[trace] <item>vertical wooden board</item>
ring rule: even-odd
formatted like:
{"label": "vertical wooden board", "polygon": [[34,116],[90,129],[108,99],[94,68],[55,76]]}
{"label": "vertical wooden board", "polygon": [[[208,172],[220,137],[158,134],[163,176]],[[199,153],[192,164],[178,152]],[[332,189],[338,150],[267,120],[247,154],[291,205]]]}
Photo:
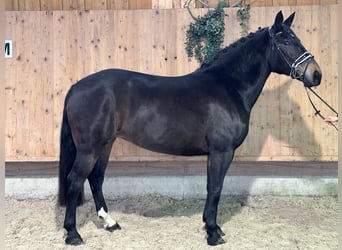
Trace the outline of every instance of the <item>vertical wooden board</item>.
{"label": "vertical wooden board", "polygon": [[265,6],[273,6],[273,0],[265,0],[265,4],[266,2]]}
{"label": "vertical wooden board", "polygon": [[90,11],[78,11],[77,20],[75,20],[77,29],[74,30],[77,34],[74,41],[74,50],[78,51],[76,52],[77,60],[77,72],[75,72],[75,76],[73,80],[76,81],[81,79],[86,76],[92,72],[92,66],[90,52],[90,43],[89,38],[91,31],[91,24],[89,19]]}
{"label": "vertical wooden board", "polygon": [[153,10],[152,15],[152,30],[154,31],[152,34],[152,47],[153,47],[152,51],[152,55],[153,61],[151,67],[152,72],[156,74],[159,73],[157,72],[164,73],[165,71],[164,56],[165,56],[164,52],[165,48],[165,41],[163,37],[165,34],[165,32],[163,32],[164,21],[163,20],[163,14],[164,12],[158,9],[157,10]]}
{"label": "vertical wooden board", "polygon": [[41,8],[41,10],[62,10],[63,8],[63,4],[62,6],[63,1],[61,0],[40,0]]}
{"label": "vertical wooden board", "polygon": [[129,6],[128,8],[129,4],[129,0],[111,0],[111,1],[110,5],[115,7],[114,8],[114,9],[119,10],[128,10]]}
{"label": "vertical wooden board", "polygon": [[96,44],[94,47],[94,55],[96,59],[93,59],[98,62],[94,70],[97,71],[113,67],[114,57],[113,59],[115,45],[116,29],[114,25],[114,15],[113,11],[103,11],[103,15],[98,15],[94,11],[94,31],[95,29],[94,37]]}
{"label": "vertical wooden board", "polygon": [[152,7],[152,0],[137,0],[137,9],[151,9]]}
{"label": "vertical wooden board", "polygon": [[62,0],[63,2],[63,10],[84,10],[85,8],[85,1],[83,0]]}
{"label": "vertical wooden board", "polygon": [[128,9],[130,10],[134,10],[138,9],[137,2],[137,0],[129,0],[128,3]]}
{"label": "vertical wooden board", "polygon": [[17,110],[16,108],[18,99],[17,88],[17,74],[18,69],[17,64],[17,45],[16,47],[18,41],[17,32],[19,25],[17,25],[18,12],[5,12],[6,22],[5,27],[6,31],[5,36],[7,39],[11,39],[15,41],[13,45],[15,46],[13,57],[12,59],[5,59],[5,108],[6,112],[5,129],[6,129],[5,136],[5,153],[6,159],[10,158],[14,158],[16,154],[17,133],[21,131],[16,131],[17,125]]}
{"label": "vertical wooden board", "polygon": [[18,0],[19,4],[19,10],[28,11],[39,11],[40,9],[40,1],[34,0]]}
{"label": "vertical wooden board", "polygon": [[111,68],[114,66],[115,56],[115,51],[117,48],[117,43],[116,39],[117,33],[117,28],[115,25],[115,16],[117,16],[117,11],[110,10],[105,12],[104,13],[104,25],[105,31],[102,38],[102,44],[101,49],[103,49],[103,53],[102,58],[104,60],[104,64],[103,66],[107,68]]}
{"label": "vertical wooden board", "polygon": [[114,13],[113,18],[114,16],[113,23],[113,27],[115,27],[115,35],[113,38],[113,63],[113,67],[116,67],[120,69],[123,56],[123,40],[122,42],[124,34],[123,24],[122,26],[123,19],[122,15],[123,11],[121,11],[115,10]]}
{"label": "vertical wooden board", "polygon": [[94,1],[92,0],[84,0],[84,10],[105,10],[109,7],[107,5],[107,0]]}
{"label": "vertical wooden board", "polygon": [[172,0],[159,0],[159,8],[162,9],[172,9]]}
{"label": "vertical wooden board", "polygon": [[297,4],[298,6],[303,5],[312,5],[313,4],[313,0],[297,0]]}
{"label": "vertical wooden board", "polygon": [[40,10],[44,11],[51,10],[53,9],[49,9],[49,1],[47,0],[40,0]]}
{"label": "vertical wooden board", "polygon": [[[52,131],[54,130],[54,106],[53,80],[51,73],[53,70],[53,21],[53,16],[52,12],[39,12],[40,20],[40,28],[36,36],[39,37],[39,41],[36,54],[40,55],[37,58],[38,72],[37,81],[39,84],[38,89],[31,101],[31,105],[35,106],[35,116],[36,124],[33,123],[32,130],[37,130],[39,131],[35,137],[36,145],[34,146],[39,148],[35,154],[36,157],[53,158],[56,153],[54,150],[54,140]],[[41,105],[36,105],[37,100],[41,100]]]}
{"label": "vertical wooden board", "polygon": [[130,21],[127,17],[128,10],[123,10],[119,11],[118,11],[115,20],[114,19],[116,30],[115,42],[116,46],[115,54],[116,53],[114,62],[114,66],[120,68],[125,68],[127,64],[126,61],[128,59],[126,55],[128,48],[126,40],[127,40],[126,34],[127,32],[126,28]]}
{"label": "vertical wooden board", "polygon": [[14,11],[18,10],[18,0],[5,0],[5,11]]}
{"label": "vertical wooden board", "polygon": [[287,6],[288,4],[288,0],[273,0],[273,2],[272,6]]}
{"label": "vertical wooden board", "polygon": [[38,118],[39,111],[43,104],[42,96],[43,94],[43,87],[41,84],[39,76],[41,74],[39,64],[39,58],[40,54],[38,50],[42,44],[42,40],[44,40],[44,37],[41,37],[40,23],[41,19],[38,11],[38,13],[32,18],[29,19],[31,23],[29,27],[31,31],[27,37],[27,41],[30,41],[30,47],[29,51],[31,52],[30,65],[30,71],[26,73],[31,75],[25,80],[32,83],[30,87],[28,99],[28,110],[29,120],[28,129],[29,127],[28,141],[26,141],[27,155],[26,157],[31,157],[33,158],[39,154],[41,143],[40,145],[41,139],[40,134],[41,132],[39,123],[42,120]]}
{"label": "vertical wooden board", "polygon": [[20,11],[24,11],[25,9],[25,0],[18,0],[18,10]]}
{"label": "vertical wooden board", "polygon": [[142,11],[138,11],[138,13],[134,16],[139,16],[139,20],[140,20],[137,24],[137,29],[139,45],[139,64],[138,71],[148,73],[152,73],[151,67],[152,63],[152,34],[153,32],[150,27],[151,27],[152,23],[152,11],[150,10],[148,11],[144,10]]}
{"label": "vertical wooden board", "polygon": [[154,9],[159,9],[159,0],[151,0],[151,6],[152,4],[151,8]]}
{"label": "vertical wooden board", "polygon": [[[78,60],[77,51],[75,48],[75,40],[77,36],[78,24],[77,20],[79,13],[76,11],[54,11],[54,30],[53,34],[55,43],[54,50],[54,97],[54,116],[55,128],[54,132],[55,150],[59,155],[59,144],[60,130],[65,96],[71,85],[74,84],[78,77],[77,71],[78,67]],[[70,27],[67,29],[64,27]]]}
{"label": "vertical wooden board", "polygon": [[43,123],[41,124],[43,148],[42,148],[40,153],[44,156],[53,159],[57,153],[54,150],[54,145],[55,143],[53,135],[54,127],[54,102],[53,75],[50,73],[53,72],[54,66],[53,50],[54,46],[53,35],[53,12],[42,12],[41,29],[46,41],[42,44],[41,49],[46,53],[40,58],[41,64],[42,80],[42,84],[44,88],[43,93],[43,104],[44,102],[42,113],[43,119]]}
{"label": "vertical wooden board", "polygon": [[334,5],[338,4],[338,1],[336,0],[320,0],[320,5]]}
{"label": "vertical wooden board", "polygon": [[87,16],[87,22],[84,27],[86,27],[86,34],[84,43],[87,53],[90,57],[88,61],[87,60],[88,71],[86,75],[97,72],[97,71],[101,70],[101,55],[100,48],[102,44],[101,43],[100,30],[103,26],[103,20],[102,15],[96,15],[94,11],[91,11],[84,14]]}
{"label": "vertical wooden board", "polygon": [[126,40],[126,50],[124,50],[125,55],[126,59],[126,69],[136,71],[139,69],[140,52],[138,36],[138,31],[137,31],[140,20],[139,16],[138,16],[136,11],[127,11],[126,14],[127,15],[126,32],[125,36]]}
{"label": "vertical wooden board", "polygon": [[112,10],[116,9],[115,6],[115,0],[106,0],[107,10]]}
{"label": "vertical wooden board", "polygon": [[16,84],[16,106],[15,108],[17,112],[16,130],[21,132],[16,134],[15,147],[15,152],[14,159],[24,159],[30,154],[28,153],[29,149],[28,147],[30,128],[30,106],[29,108],[30,94],[31,90],[35,81],[32,70],[31,66],[34,62],[30,63],[32,56],[32,47],[26,48],[25,45],[26,41],[32,41],[30,29],[35,28],[29,16],[29,12],[21,12],[19,16],[18,14],[16,35],[17,39],[16,44],[17,62],[17,68],[21,73],[17,75]]}
{"label": "vertical wooden board", "polygon": [[173,0],[172,3],[172,8],[175,9],[179,9],[184,8],[184,3],[185,5],[186,0]]}
{"label": "vertical wooden board", "polygon": [[262,7],[267,6],[267,0],[260,0],[256,1],[250,0],[245,0],[246,5],[247,4],[250,4],[250,6],[255,7]]}
{"label": "vertical wooden board", "polygon": [[107,37],[109,33],[108,26],[109,28],[107,17],[108,19],[107,11],[103,11],[101,15],[97,15],[95,11],[82,11],[78,13],[79,19],[78,17],[79,26],[78,30],[79,35],[77,39],[78,43],[78,58],[79,74],[78,79],[84,78],[88,75],[102,70],[107,67],[107,61],[111,55],[106,51],[110,49],[109,42],[107,42]]}
{"label": "vertical wooden board", "polygon": [[166,34],[165,35],[165,57],[164,59],[166,67],[166,71],[167,72],[163,73],[169,76],[174,76],[178,75],[177,66],[177,46],[175,46],[177,41],[177,34],[179,33],[177,29],[177,16],[175,11],[165,11],[165,16],[164,27],[163,29]]}

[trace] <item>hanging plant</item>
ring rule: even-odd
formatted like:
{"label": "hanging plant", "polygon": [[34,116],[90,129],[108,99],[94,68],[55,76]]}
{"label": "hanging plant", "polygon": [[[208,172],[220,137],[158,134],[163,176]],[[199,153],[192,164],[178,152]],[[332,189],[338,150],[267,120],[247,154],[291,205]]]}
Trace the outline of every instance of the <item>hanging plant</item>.
{"label": "hanging plant", "polygon": [[242,30],[242,36],[244,36],[248,35],[249,30],[249,26],[250,12],[251,7],[248,3],[247,5],[242,6],[237,12],[238,19],[240,20],[240,26]]}
{"label": "hanging plant", "polygon": [[185,46],[187,54],[189,58],[195,57],[201,64],[207,62],[219,51],[224,40],[224,33],[225,27],[224,20],[225,14],[223,8],[228,6],[225,2],[219,2],[216,8],[208,11],[205,15],[201,17],[195,18],[195,22],[190,24],[186,33],[186,39]]}

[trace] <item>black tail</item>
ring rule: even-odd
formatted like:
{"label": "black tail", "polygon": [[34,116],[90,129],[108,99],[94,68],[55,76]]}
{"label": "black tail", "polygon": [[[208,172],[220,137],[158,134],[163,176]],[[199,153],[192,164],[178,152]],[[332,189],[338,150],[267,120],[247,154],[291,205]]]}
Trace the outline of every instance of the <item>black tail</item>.
{"label": "black tail", "polygon": [[[68,183],[67,178],[73,166],[75,160],[76,154],[76,148],[72,136],[67,116],[66,106],[69,98],[69,92],[65,99],[62,123],[60,141],[60,150],[59,173],[59,181],[58,204],[61,206],[65,206],[67,202],[68,187]],[[82,187],[81,193],[78,199],[77,205],[82,205],[84,198],[84,191]]]}

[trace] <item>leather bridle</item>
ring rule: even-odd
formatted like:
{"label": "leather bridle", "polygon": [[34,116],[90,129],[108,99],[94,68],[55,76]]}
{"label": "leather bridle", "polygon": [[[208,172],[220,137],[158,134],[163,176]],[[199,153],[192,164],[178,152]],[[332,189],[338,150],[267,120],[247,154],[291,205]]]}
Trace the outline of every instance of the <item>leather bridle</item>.
{"label": "leather bridle", "polygon": [[290,69],[290,73],[289,74],[291,78],[296,79],[303,81],[304,80],[304,76],[308,65],[308,62],[306,65],[304,71],[300,72],[302,71],[297,70],[298,67],[305,62],[314,58],[308,51],[306,51],[297,58],[293,63],[289,62],[288,58],[283,50],[275,40],[276,36],[282,33],[283,32],[273,33],[272,26],[268,28],[268,30],[272,43],[272,48],[276,48],[279,53],[284,61],[286,62]]}
{"label": "leather bridle", "polygon": [[[272,43],[272,49],[276,48],[283,60],[286,62],[290,69],[290,74],[289,74],[291,78],[301,80],[299,81],[304,81],[304,76],[308,66],[308,62],[306,65],[304,71],[300,72],[300,71],[296,69],[302,64],[307,61],[312,60],[314,57],[307,51],[306,51],[302,54],[292,63],[290,63],[286,54],[275,40],[276,36],[282,33],[283,32],[274,33],[271,26],[270,28],[269,26],[268,30]],[[338,116],[338,112],[334,109],[321,97],[312,89],[310,87],[306,87],[306,90],[308,98],[312,106],[315,111],[315,116],[319,115],[318,116],[322,119],[325,120],[325,118],[318,109],[312,100],[308,92],[308,89],[321,101],[332,111]],[[337,130],[338,130],[337,126],[331,122],[327,122],[330,124]]]}

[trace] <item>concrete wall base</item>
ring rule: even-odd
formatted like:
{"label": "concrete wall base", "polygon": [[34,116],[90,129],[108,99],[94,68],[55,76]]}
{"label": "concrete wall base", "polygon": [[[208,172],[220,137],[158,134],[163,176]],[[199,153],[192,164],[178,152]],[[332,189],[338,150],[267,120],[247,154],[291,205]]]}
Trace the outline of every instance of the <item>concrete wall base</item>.
{"label": "concrete wall base", "polygon": [[[338,194],[338,179],[335,177],[303,177],[299,178],[287,177],[271,177],[227,176],[224,183],[222,194],[227,195],[268,195],[289,196],[293,195],[304,196],[334,196]],[[176,198],[206,198],[206,176],[154,176],[124,177],[120,177],[111,177],[105,178],[103,189],[107,199],[155,194]],[[45,178],[5,178],[5,196],[11,198],[22,199],[35,198],[42,199],[56,195],[58,187],[58,177]],[[89,186],[86,182],[85,189],[86,198],[89,199],[91,195]]]}

